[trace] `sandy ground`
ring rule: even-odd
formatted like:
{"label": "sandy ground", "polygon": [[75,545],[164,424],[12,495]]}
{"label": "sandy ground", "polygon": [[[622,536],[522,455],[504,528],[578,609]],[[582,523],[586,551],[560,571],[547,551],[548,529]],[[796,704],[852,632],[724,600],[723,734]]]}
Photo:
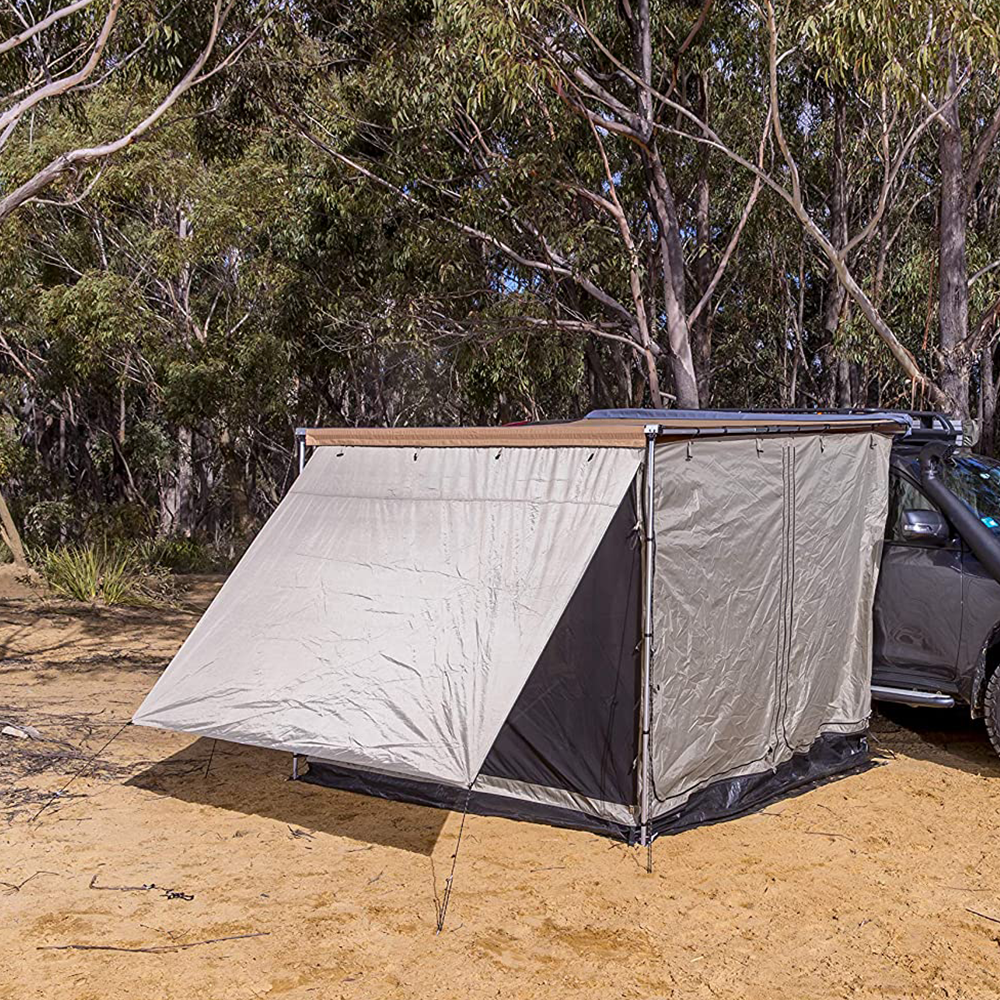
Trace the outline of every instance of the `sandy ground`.
{"label": "sandy ground", "polygon": [[[587,834],[476,816],[467,819],[445,931],[435,936],[436,899],[442,895],[459,829],[460,816],[289,782],[289,756],[128,726],[89,773],[52,798],[130,715],[197,617],[197,611],[97,610],[42,600],[0,573],[0,718],[37,726],[47,742],[0,737],[0,998],[173,998],[589,997],[692,998],[1000,997],[1000,768],[978,726],[956,714],[896,712],[874,724],[881,747],[877,766],[733,821],[656,841],[654,874],[643,872],[639,851]],[[203,607],[217,582],[200,579],[186,593]]]}

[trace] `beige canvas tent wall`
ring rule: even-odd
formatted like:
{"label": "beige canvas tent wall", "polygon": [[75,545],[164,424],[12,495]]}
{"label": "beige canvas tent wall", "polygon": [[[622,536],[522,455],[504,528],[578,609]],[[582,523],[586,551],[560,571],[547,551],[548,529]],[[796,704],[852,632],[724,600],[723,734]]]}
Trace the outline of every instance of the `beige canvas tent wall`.
{"label": "beige canvas tent wall", "polygon": [[590,828],[634,839],[740,811],[791,786],[858,764],[866,755],[871,607],[885,516],[889,439],[903,427],[881,417],[721,417],[606,420],[492,429],[306,430],[300,442],[314,451],[298,479],[134,717],[142,724],[290,751],[309,758],[309,779],[364,792]]}

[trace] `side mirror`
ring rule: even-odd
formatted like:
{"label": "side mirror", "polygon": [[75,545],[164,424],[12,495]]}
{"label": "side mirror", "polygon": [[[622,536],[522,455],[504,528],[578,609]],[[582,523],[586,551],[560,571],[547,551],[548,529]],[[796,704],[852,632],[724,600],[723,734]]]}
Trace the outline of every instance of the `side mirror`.
{"label": "side mirror", "polygon": [[904,510],[901,531],[902,536],[905,540],[936,545],[944,545],[950,540],[951,532],[948,522],[938,511],[922,509]]}

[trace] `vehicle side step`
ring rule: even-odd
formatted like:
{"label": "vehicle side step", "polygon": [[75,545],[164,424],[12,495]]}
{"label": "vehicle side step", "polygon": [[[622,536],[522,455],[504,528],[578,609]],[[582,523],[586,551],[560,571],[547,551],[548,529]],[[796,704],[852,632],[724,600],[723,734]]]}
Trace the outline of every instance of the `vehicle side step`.
{"label": "vehicle side step", "polygon": [[956,705],[953,697],[939,692],[933,692],[873,685],[871,689],[872,700],[897,703],[918,707],[952,708]]}

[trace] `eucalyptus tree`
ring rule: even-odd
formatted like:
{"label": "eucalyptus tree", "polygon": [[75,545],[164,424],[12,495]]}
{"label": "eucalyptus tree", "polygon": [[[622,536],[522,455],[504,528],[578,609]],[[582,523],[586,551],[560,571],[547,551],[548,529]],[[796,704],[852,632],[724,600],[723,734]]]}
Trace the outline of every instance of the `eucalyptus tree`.
{"label": "eucalyptus tree", "polygon": [[[693,59],[707,18],[670,5],[598,3],[576,13],[557,3],[466,0],[418,9],[391,1],[336,8],[336,21],[318,22],[296,7],[312,31],[300,49],[302,84],[288,95],[272,91],[273,106],[310,144],[337,163],[342,184],[366,183],[383,205],[388,198],[434,229],[443,256],[485,257],[496,291],[519,295],[522,330],[542,325],[614,347],[625,368],[639,364],[652,403],[672,396],[680,406],[698,406],[710,365],[710,309],[762,187],[756,178],[717,174],[727,208],[711,220],[704,159],[695,151],[674,145],[661,123],[675,113],[652,94],[652,82],[666,80],[681,100],[704,104],[715,67],[733,59],[721,20],[712,47]],[[750,159],[763,158],[768,126],[744,142]],[[699,199],[687,197],[700,175]],[[311,73],[313,66],[333,67],[327,74]]]}
{"label": "eucalyptus tree", "polygon": [[[812,48],[827,59],[826,75],[852,88],[859,103],[878,103],[898,121],[919,117],[930,123],[922,142],[914,147],[915,159],[911,188],[921,186],[931,193],[937,239],[937,349],[931,360],[940,397],[964,417],[970,413],[970,374],[993,337],[1000,305],[1000,289],[983,280],[974,294],[971,287],[992,271],[992,259],[970,270],[969,257],[970,232],[993,213],[996,200],[997,138],[1000,133],[1000,92],[996,75],[1000,57],[1000,4],[925,0],[902,6],[890,3],[851,5],[836,0],[803,23]],[[970,301],[979,298],[977,313],[970,318]],[[993,256],[1000,249],[994,241]]]}
{"label": "eucalyptus tree", "polygon": [[[0,225],[55,184],[66,182],[65,202],[70,205],[85,199],[100,175],[87,171],[168,123],[169,116],[190,92],[211,82],[211,96],[219,100],[221,77],[260,36],[268,21],[267,4],[249,0],[183,0],[170,6],[137,0],[75,0],[42,9],[26,0],[11,0],[0,9]],[[128,88],[134,99],[115,116],[86,117],[95,93]],[[5,337],[0,344],[16,367],[16,360]],[[16,532],[8,516],[5,534]],[[14,541],[13,551],[21,553],[20,541]]]}
{"label": "eucalyptus tree", "polygon": [[[79,175],[90,165],[127,148],[160,123],[184,95],[232,65],[268,22],[266,4],[236,0],[192,0],[168,6],[135,0],[73,0],[38,17],[35,6],[25,0],[10,0],[0,12],[0,161],[5,183],[0,202],[0,221],[60,179]],[[41,155],[34,149],[36,129],[57,103],[76,100],[100,87],[144,79],[170,80],[172,85],[151,94],[148,104],[137,107],[113,129],[85,143],[57,148],[41,142]]]}
{"label": "eucalyptus tree", "polygon": [[[288,353],[276,323],[277,303],[290,278],[281,257],[296,215],[295,190],[283,168],[257,139],[222,158],[209,155],[200,144],[200,118],[186,116],[110,161],[84,197],[67,201],[41,200],[27,204],[4,231],[3,316],[0,338],[8,362],[6,379],[0,381],[0,402],[17,411],[38,452],[37,470],[47,470],[55,493],[70,495],[79,512],[120,502],[155,511],[161,532],[186,534],[217,521],[220,504],[231,512],[235,536],[244,535],[256,513],[253,484],[261,482],[266,494],[272,470],[271,429],[284,445],[293,419],[287,412],[292,381]],[[93,121],[126,113],[133,95],[114,88],[88,95],[86,111]]]}

